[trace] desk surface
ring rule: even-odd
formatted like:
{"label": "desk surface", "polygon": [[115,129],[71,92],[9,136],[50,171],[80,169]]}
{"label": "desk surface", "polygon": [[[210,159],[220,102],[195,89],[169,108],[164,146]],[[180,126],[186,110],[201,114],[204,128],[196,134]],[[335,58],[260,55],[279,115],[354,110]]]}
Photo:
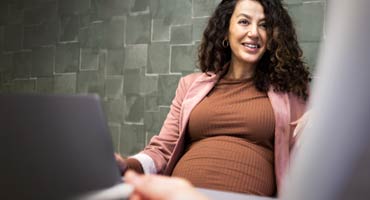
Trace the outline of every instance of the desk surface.
{"label": "desk surface", "polygon": [[238,200],[278,200],[275,198],[261,197],[259,196],[243,194],[239,193],[227,192],[215,190],[206,189],[202,188],[198,188],[196,189],[205,195],[211,200],[223,200],[227,199]]}
{"label": "desk surface", "polygon": [[[76,198],[76,199],[83,200],[117,200],[128,199],[129,196],[133,190],[132,186],[131,185],[122,183],[113,187],[94,192]],[[206,196],[211,200],[223,200],[227,199],[238,200],[276,200],[276,198],[260,197],[261,196],[250,195],[238,193],[229,192],[214,190],[201,188],[197,188],[197,190]]]}

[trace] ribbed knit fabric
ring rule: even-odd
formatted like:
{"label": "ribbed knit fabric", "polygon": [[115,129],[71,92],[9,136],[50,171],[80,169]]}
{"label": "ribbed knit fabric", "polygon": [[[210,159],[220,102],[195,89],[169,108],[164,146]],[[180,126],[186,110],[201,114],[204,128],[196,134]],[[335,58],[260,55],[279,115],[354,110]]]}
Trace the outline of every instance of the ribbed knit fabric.
{"label": "ribbed knit fabric", "polygon": [[274,170],[274,156],[273,152],[274,132],[274,116],[272,108],[266,93],[259,92],[255,87],[251,79],[239,80],[233,80],[221,79],[212,91],[195,107],[190,116],[188,127],[187,142],[188,140],[187,148],[184,154],[177,164],[173,172],[172,176],[184,177],[198,187],[268,196],[274,196],[276,188]]}

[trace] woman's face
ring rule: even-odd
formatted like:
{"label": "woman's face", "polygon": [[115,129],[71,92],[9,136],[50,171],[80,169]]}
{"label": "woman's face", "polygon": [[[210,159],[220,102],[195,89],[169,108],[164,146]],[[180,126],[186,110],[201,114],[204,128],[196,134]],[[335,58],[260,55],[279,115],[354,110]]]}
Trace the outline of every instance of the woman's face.
{"label": "woman's face", "polygon": [[262,6],[259,2],[252,0],[241,0],[237,2],[234,12],[231,17],[230,22],[229,30],[227,38],[229,41],[230,47],[232,51],[232,62],[236,62],[256,66],[258,62],[261,58],[266,50],[267,42],[267,34],[265,18],[264,11]]}

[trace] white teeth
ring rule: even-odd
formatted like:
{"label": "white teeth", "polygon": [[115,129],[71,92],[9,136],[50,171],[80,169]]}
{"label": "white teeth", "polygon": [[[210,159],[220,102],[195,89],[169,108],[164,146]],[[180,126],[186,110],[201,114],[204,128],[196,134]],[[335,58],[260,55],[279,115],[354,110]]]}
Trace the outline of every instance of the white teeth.
{"label": "white teeth", "polygon": [[252,48],[258,48],[258,45],[250,44],[246,44],[247,47]]}

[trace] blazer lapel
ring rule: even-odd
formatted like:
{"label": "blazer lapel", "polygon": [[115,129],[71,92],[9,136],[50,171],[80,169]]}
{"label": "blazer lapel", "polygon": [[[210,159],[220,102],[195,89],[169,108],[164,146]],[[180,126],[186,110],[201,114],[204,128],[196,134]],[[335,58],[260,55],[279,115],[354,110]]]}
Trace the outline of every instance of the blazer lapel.
{"label": "blazer lapel", "polygon": [[275,143],[274,147],[275,151],[275,168],[277,183],[278,188],[280,188],[283,174],[284,174],[289,164],[289,155],[290,133],[290,129],[289,125],[290,119],[290,109],[289,98],[287,93],[275,92],[274,93],[273,88],[269,88],[268,95],[272,105],[275,117]]}
{"label": "blazer lapel", "polygon": [[210,76],[202,73],[199,77],[195,79],[188,89],[181,106],[179,124],[179,140],[175,147],[174,151],[169,161],[165,171],[167,175],[171,174],[174,167],[184,146],[184,141],[185,129],[187,125],[191,112],[196,105],[206,96],[216,83],[218,79],[218,75],[213,74]]}
{"label": "blazer lapel", "polygon": [[187,125],[189,118],[190,114],[193,109],[210,91],[213,88],[217,81],[219,77],[219,75],[211,74],[210,76],[204,73],[202,73],[191,85],[184,99],[182,107],[180,122],[180,134],[183,134]]}
{"label": "blazer lapel", "polygon": [[274,112],[276,124],[275,123],[276,129],[280,131],[278,132],[286,132],[287,125],[289,124],[290,117],[290,113],[289,98],[287,93],[274,92],[272,87],[268,92],[268,96],[271,102]]}

